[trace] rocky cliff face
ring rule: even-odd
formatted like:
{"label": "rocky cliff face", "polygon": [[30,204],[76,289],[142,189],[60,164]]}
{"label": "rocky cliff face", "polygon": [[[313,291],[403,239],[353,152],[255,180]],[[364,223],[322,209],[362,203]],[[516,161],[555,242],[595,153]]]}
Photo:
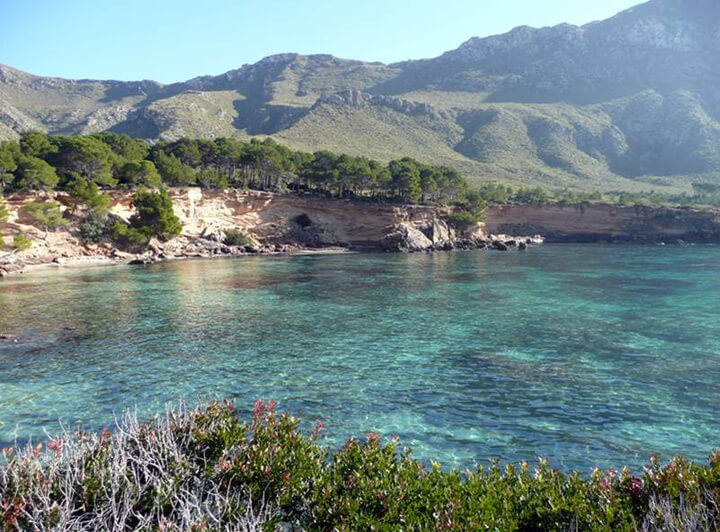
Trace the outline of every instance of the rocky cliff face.
{"label": "rocky cliff face", "polygon": [[[253,253],[269,253],[332,248],[397,251],[407,252],[484,246],[484,234],[478,229],[460,233],[447,224],[447,209],[425,206],[399,205],[280,195],[262,192],[227,190],[223,191],[194,188],[178,188],[170,190],[175,212],[183,224],[183,235],[167,243],[152,241],[147,251],[134,255],[115,248],[109,242],[99,245],[84,245],[79,232],[80,217],[73,214],[73,201],[63,193],[55,193],[52,198],[65,208],[69,226],[47,233],[24,214],[23,205],[46,197],[33,194],[12,195],[6,198],[10,214],[9,220],[0,229],[7,241],[17,234],[27,235],[34,243],[29,250],[20,253],[0,250],[0,271],[17,271],[28,265],[100,260],[117,261],[148,261],[163,259]],[[111,192],[112,200],[111,217],[127,221],[133,213],[131,191]],[[247,243],[239,246],[225,243],[226,235],[229,229],[239,230],[247,236]]]}
{"label": "rocky cliff face", "polygon": [[639,207],[624,207],[596,204],[566,205],[557,204],[534,205],[490,206],[487,212],[486,231],[493,233],[530,234],[538,233],[544,236],[547,242],[664,242],[669,243],[684,242],[720,242],[720,213],[716,211],[699,211],[688,209],[653,208]]}
{"label": "rocky cliff face", "polygon": [[[47,234],[23,213],[22,206],[31,201],[41,199],[36,195],[12,195],[6,198],[11,218],[0,230],[7,241],[20,232],[33,240],[32,249],[18,253],[0,250],[0,274],[20,270],[29,265],[53,263],[77,263],[101,261],[150,261],[161,259],[254,253],[270,253],[332,248],[374,251],[414,252],[462,249],[494,249],[506,251],[512,247],[525,248],[529,243],[552,242],[720,242],[720,212],[698,211],[683,209],[624,208],[605,205],[564,205],[560,204],[489,206],[485,225],[460,232],[447,223],[448,209],[427,206],[389,204],[279,195],[265,192],[177,188],[170,191],[176,213],[183,223],[183,235],[167,243],[152,242],[146,252],[134,255],[116,249],[109,243],[85,246],[80,240],[79,219],[72,215],[72,200],[63,193],[56,193],[53,198],[68,209],[69,226]],[[126,220],[132,215],[132,192],[117,191],[112,194],[112,216]],[[228,229],[238,229],[248,237],[247,245],[229,246],[224,241]]]}
{"label": "rocky cliff face", "polygon": [[61,134],[78,134],[110,129],[145,138],[160,138],[270,135],[293,147],[310,151],[325,149],[386,160],[406,156],[458,168],[471,179],[589,189],[691,191],[692,182],[720,182],[720,7],[715,0],[651,0],[603,21],[580,26],[564,24],[547,28],[519,27],[503,35],[469,39],[459,47],[436,58],[389,65],[342,59],[327,55],[278,54],[219,76],[205,76],[165,86],[150,81],[126,82],[42,78],[0,65],[0,137],[12,137],[25,130],[35,128]]}

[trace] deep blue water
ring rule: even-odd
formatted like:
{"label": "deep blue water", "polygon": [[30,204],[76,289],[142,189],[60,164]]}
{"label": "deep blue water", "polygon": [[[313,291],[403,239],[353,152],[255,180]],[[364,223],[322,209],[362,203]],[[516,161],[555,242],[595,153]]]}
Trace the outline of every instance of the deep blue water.
{"label": "deep blue water", "polygon": [[114,415],[135,404],[144,416],[162,410],[164,402],[197,396],[234,398],[249,410],[256,398],[275,399],[280,408],[303,419],[307,427],[323,419],[330,446],[373,429],[386,436],[397,435],[422,458],[438,460],[448,465],[467,466],[493,458],[511,462],[545,456],[556,466],[587,471],[592,467],[641,466],[651,452],[704,459],[720,440],[720,247],[690,247],[546,245],[523,252],[465,252],[409,255],[365,254],[269,257],[174,262],[145,267],[117,266],[37,272],[0,281],[0,331],[18,336],[18,343],[0,342],[0,446],[57,431],[58,420],[97,428],[112,424]]}

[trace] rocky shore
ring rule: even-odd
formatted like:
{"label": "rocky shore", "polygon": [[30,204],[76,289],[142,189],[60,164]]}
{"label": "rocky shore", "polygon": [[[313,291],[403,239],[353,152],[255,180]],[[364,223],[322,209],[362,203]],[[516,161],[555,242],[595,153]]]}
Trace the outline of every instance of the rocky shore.
{"label": "rocky shore", "polygon": [[[427,206],[387,204],[283,195],[250,191],[212,191],[189,188],[171,190],[175,212],[183,223],[183,234],[165,243],[153,239],[142,252],[132,253],[117,247],[109,241],[96,245],[83,243],[79,229],[80,219],[72,215],[70,198],[60,192],[51,197],[66,208],[69,226],[47,233],[23,216],[22,205],[39,198],[33,194],[6,197],[11,218],[3,228],[5,237],[23,233],[33,241],[32,247],[25,251],[0,252],[0,277],[42,266],[69,266],[125,263],[130,264],[148,264],[169,260],[317,252],[359,251],[422,252],[461,250],[524,250],[530,245],[544,242],[541,236],[518,236],[486,234],[482,224],[459,231],[447,222],[448,208]],[[114,191],[111,216],[126,221],[132,213],[130,192]],[[231,245],[227,234],[229,230],[241,231],[246,238],[242,245]]]}

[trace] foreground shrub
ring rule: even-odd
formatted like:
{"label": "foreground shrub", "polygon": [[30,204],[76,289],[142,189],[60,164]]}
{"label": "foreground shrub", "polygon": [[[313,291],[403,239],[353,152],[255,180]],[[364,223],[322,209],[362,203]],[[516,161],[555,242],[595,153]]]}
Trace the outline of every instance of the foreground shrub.
{"label": "foreground shrub", "polygon": [[201,408],[168,410],[165,416],[140,425],[134,415],[126,415],[113,431],[67,433],[42,445],[4,451],[5,461],[0,467],[0,517],[6,530],[272,530],[282,522],[303,530],[683,530],[717,530],[720,522],[720,455],[715,454],[706,466],[678,458],[663,466],[654,458],[640,478],[627,471],[595,471],[589,478],[557,471],[542,461],[533,469],[527,463],[502,468],[498,465],[464,472],[450,471],[417,460],[395,440],[384,444],[376,433],[362,440],[351,440],[333,455],[317,442],[321,424],[309,436],[300,433],[296,419],[275,413],[274,403],[257,402],[251,419],[245,422],[236,414],[233,404],[216,402]]}

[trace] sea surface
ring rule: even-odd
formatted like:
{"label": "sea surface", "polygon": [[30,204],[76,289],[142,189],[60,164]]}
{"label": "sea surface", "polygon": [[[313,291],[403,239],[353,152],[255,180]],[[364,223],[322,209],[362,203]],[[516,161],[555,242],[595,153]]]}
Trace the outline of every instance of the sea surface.
{"label": "sea surface", "polygon": [[149,266],[114,266],[38,271],[0,281],[0,333],[16,335],[18,342],[0,341],[0,446],[44,438],[58,430],[59,422],[95,429],[110,426],[125,409],[135,406],[142,417],[160,412],[168,401],[234,397],[245,412],[257,398],[274,399],[281,409],[301,418],[308,429],[322,419],[328,446],[375,430],[386,437],[397,435],[421,458],[466,468],[495,458],[507,463],[546,457],[557,467],[587,472],[593,467],[642,467],[652,452],[668,458],[677,453],[703,461],[720,443],[720,247],[702,246],[546,245],[523,252],[462,252],[427,254],[350,254],[179,261]]}

